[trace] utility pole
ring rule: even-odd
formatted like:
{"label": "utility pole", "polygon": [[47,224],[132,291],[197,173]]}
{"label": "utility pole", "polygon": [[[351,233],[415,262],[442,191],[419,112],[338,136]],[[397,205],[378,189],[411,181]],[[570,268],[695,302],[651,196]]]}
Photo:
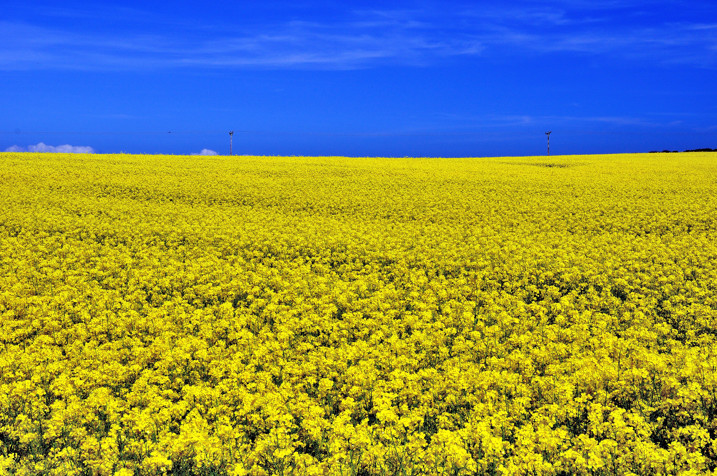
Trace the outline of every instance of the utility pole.
{"label": "utility pole", "polygon": [[550,156],[550,135],[552,131],[549,131],[545,133],[547,137],[547,155]]}
{"label": "utility pole", "polygon": [[230,156],[234,155],[233,154],[233,137],[234,131],[230,131],[229,133],[230,137]]}

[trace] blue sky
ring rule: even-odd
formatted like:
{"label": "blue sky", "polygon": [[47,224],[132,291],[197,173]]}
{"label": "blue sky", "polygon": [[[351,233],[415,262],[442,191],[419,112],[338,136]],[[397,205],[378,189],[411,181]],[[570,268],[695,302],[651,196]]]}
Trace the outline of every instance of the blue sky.
{"label": "blue sky", "polygon": [[203,150],[229,153],[229,131],[234,129],[234,153],[265,155],[436,156],[544,155],[546,131],[551,130],[551,154],[639,152],[717,147],[717,8],[715,1],[676,2],[520,0],[511,2],[420,1],[408,2],[327,2],[288,1],[266,2],[126,1],[120,2],[3,0],[0,34],[0,150],[60,150],[58,146],[89,147],[98,152],[192,154]]}

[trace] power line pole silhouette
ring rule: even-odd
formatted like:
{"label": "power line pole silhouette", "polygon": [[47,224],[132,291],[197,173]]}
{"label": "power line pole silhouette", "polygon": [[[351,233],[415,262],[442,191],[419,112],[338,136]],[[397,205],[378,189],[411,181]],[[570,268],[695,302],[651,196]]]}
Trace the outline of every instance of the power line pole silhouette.
{"label": "power line pole silhouette", "polygon": [[234,131],[230,131],[229,133],[230,137],[230,156],[234,155],[233,154],[233,137]]}
{"label": "power line pole silhouette", "polygon": [[549,131],[545,133],[547,137],[547,155],[550,156],[550,135],[552,132],[553,131]]}

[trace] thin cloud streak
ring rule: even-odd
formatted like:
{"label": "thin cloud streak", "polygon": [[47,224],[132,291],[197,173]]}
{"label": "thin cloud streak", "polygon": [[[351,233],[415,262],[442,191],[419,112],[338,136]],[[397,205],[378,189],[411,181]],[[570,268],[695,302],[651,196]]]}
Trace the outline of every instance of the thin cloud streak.
{"label": "thin cloud streak", "polygon": [[425,129],[438,130],[456,130],[463,129],[471,131],[481,130],[516,129],[521,130],[545,127],[551,128],[558,127],[564,130],[570,130],[576,127],[583,129],[588,128],[593,131],[604,130],[613,126],[623,128],[627,130],[658,130],[662,128],[673,130],[677,126],[687,130],[697,130],[681,119],[675,119],[674,115],[668,120],[630,116],[582,116],[560,115],[500,114],[470,115],[450,113],[438,113],[433,116],[433,120],[425,124]]}

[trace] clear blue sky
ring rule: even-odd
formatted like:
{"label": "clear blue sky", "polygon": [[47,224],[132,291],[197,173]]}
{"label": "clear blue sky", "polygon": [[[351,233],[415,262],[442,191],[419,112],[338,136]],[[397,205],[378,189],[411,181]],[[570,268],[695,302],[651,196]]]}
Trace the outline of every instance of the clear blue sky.
{"label": "clear blue sky", "polygon": [[448,156],[544,155],[545,131],[552,130],[552,154],[606,153],[717,147],[717,1],[678,2],[520,0],[511,2],[423,1],[406,2],[234,1],[63,1],[3,0],[0,28],[0,149],[27,149],[38,144],[88,146],[99,152],[191,154],[205,149],[229,153],[229,130],[234,130],[235,154],[287,155]]}

